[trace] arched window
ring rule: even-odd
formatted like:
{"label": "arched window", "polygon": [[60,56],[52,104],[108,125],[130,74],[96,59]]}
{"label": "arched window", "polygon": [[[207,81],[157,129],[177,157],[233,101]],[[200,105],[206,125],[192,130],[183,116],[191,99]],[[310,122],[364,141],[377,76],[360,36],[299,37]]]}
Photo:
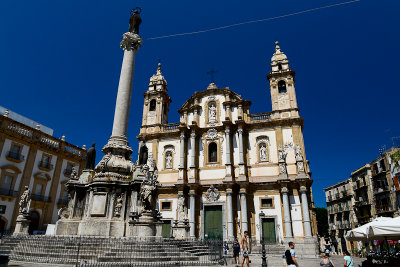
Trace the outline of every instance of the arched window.
{"label": "arched window", "polygon": [[208,147],[208,151],[209,161],[210,163],[215,162],[217,162],[217,144],[215,142],[211,142]]}
{"label": "arched window", "polygon": [[285,93],[287,92],[286,85],[285,81],[282,80],[278,82],[278,89],[279,93]]}
{"label": "arched window", "polygon": [[282,65],[280,64],[278,64],[278,70],[281,71],[282,69]]}
{"label": "arched window", "polygon": [[154,99],[150,101],[150,104],[149,111],[155,111],[156,109],[156,100]]}

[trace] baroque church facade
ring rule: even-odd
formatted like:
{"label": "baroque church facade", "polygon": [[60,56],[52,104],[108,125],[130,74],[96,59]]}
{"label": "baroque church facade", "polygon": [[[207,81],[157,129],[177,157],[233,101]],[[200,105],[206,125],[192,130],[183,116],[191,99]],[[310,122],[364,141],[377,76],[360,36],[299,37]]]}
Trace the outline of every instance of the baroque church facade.
{"label": "baroque church facade", "polygon": [[265,242],[278,244],[290,240],[300,243],[313,243],[317,234],[316,217],[313,203],[311,174],[305,152],[303,136],[303,120],[300,116],[296,98],[295,85],[295,72],[290,68],[287,57],[276,42],[275,52],[271,60],[271,70],[267,76],[269,81],[272,105],[272,112],[250,114],[250,102],[228,88],[219,88],[212,82],[205,91],[194,93],[179,109],[180,123],[168,123],[169,106],[171,99],[167,90],[167,82],[162,73],[160,63],[155,75],[151,77],[148,89],[144,94],[143,118],[139,136],[140,147],[146,146],[150,157],[154,158],[158,171],[158,181],[160,185],[157,194],[157,205],[163,220],[163,237],[173,236],[173,229],[182,221],[187,225],[188,235],[192,238],[217,238],[228,240],[241,237],[244,231],[248,231],[253,242],[259,243],[263,238]]}

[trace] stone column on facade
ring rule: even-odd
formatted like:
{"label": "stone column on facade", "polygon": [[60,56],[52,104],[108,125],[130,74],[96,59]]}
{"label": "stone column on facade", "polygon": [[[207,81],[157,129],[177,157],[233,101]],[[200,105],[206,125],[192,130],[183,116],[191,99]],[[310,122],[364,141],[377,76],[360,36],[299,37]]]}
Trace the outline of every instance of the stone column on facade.
{"label": "stone column on facade", "polygon": [[239,164],[244,164],[244,151],[243,142],[244,144],[243,139],[243,130],[244,129],[240,128],[236,131],[238,131],[239,139]]}
{"label": "stone column on facade", "polygon": [[232,189],[228,188],[226,191],[227,199],[227,218],[228,234],[228,238],[229,240],[233,240],[234,238],[233,219],[233,213],[232,194]]}
{"label": "stone column on facade", "polygon": [[191,168],[195,168],[196,164],[195,166],[195,149],[196,145],[195,147],[196,139],[196,133],[192,130],[190,137],[191,138],[191,142],[190,159],[190,166]]}
{"label": "stone column on facade", "polygon": [[195,190],[191,190],[189,191],[190,201],[190,214],[189,218],[190,232],[190,237],[193,238],[195,237]]}
{"label": "stone column on facade", "polygon": [[185,133],[182,131],[180,135],[180,163],[179,168],[183,169],[184,167],[185,169]]}
{"label": "stone column on facade", "polygon": [[283,204],[284,216],[285,234],[286,238],[290,238],[293,237],[292,230],[292,226],[290,212],[289,199],[288,195],[289,191],[287,187],[287,185],[283,185],[281,189],[282,199]]}
{"label": "stone column on facade", "polygon": [[241,188],[240,191],[241,209],[242,227],[242,233],[243,235],[244,231],[248,231],[248,226],[247,209],[247,203],[246,196],[247,198],[246,192],[246,188]]}
{"label": "stone column on facade", "polygon": [[226,164],[229,165],[231,164],[231,154],[230,137],[230,130],[228,127],[225,129],[226,149]]}
{"label": "stone column on facade", "polygon": [[308,238],[312,237],[311,225],[310,221],[309,208],[307,196],[307,189],[306,185],[301,185],[300,187],[300,191],[302,203],[303,218],[305,233],[305,237]]}
{"label": "stone column on facade", "polygon": [[[135,58],[137,52],[142,42],[142,40],[139,35],[131,32],[126,32],[123,36],[120,46],[124,51],[117,96],[113,123],[112,134],[108,142],[103,148],[103,152],[105,155],[99,164],[95,167],[95,179],[107,179],[112,178],[119,179],[123,177],[130,178],[130,175],[133,170],[133,164],[129,158],[132,150],[129,146],[127,135],[129,115],[132,92],[133,77]],[[108,169],[107,177],[104,177],[104,168]],[[125,156],[121,160],[121,155]]]}

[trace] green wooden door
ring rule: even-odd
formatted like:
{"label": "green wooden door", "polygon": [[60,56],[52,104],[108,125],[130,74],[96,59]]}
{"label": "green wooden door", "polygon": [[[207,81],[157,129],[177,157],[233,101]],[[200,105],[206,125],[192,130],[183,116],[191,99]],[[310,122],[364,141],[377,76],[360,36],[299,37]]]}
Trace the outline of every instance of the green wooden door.
{"label": "green wooden door", "polygon": [[165,238],[170,238],[171,236],[171,221],[169,220],[165,220],[163,221],[162,230],[162,237]]}
{"label": "green wooden door", "polygon": [[204,227],[204,237],[207,239],[223,239],[222,220],[222,206],[218,205],[216,206],[205,206],[205,216],[204,220],[205,224]]}
{"label": "green wooden door", "polygon": [[272,218],[263,218],[262,221],[262,232],[265,244],[266,243],[276,243],[275,223],[275,220]]}

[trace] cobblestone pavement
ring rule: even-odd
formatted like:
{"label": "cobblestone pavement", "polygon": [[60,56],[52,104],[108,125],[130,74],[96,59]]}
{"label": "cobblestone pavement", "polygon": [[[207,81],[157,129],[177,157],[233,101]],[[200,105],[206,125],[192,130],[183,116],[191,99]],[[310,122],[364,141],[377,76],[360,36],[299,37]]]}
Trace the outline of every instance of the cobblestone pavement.
{"label": "cobblestone pavement", "polygon": [[[320,266],[320,258],[310,259],[306,259],[298,258],[299,267],[309,267]],[[267,257],[267,261],[268,267],[285,267],[287,266],[285,261],[280,257]],[[262,262],[261,255],[259,254],[253,254],[255,255],[250,255],[250,259],[251,261],[250,266],[261,266]],[[334,263],[336,267],[341,267],[344,263],[343,256],[333,255],[331,258]],[[358,267],[364,259],[353,257],[354,261],[354,267]],[[228,266],[237,266],[233,264],[232,264],[228,264]]]}
{"label": "cobblestone pavement", "polygon": [[[8,266],[17,267],[38,267],[42,266],[51,267],[62,267],[73,266],[71,265],[50,264],[38,263],[33,263],[14,261],[10,261]],[[306,259],[298,258],[299,267],[318,267],[320,262],[320,258],[310,259]],[[285,267],[287,266],[281,257],[267,257],[268,267]],[[250,266],[261,266],[262,262],[261,255],[259,254],[254,254],[250,256],[251,261]],[[332,259],[335,264],[335,266],[339,267],[343,266],[343,256],[332,255]],[[354,267],[358,267],[364,259],[354,257]],[[234,264],[228,264],[228,266],[237,266]]]}

